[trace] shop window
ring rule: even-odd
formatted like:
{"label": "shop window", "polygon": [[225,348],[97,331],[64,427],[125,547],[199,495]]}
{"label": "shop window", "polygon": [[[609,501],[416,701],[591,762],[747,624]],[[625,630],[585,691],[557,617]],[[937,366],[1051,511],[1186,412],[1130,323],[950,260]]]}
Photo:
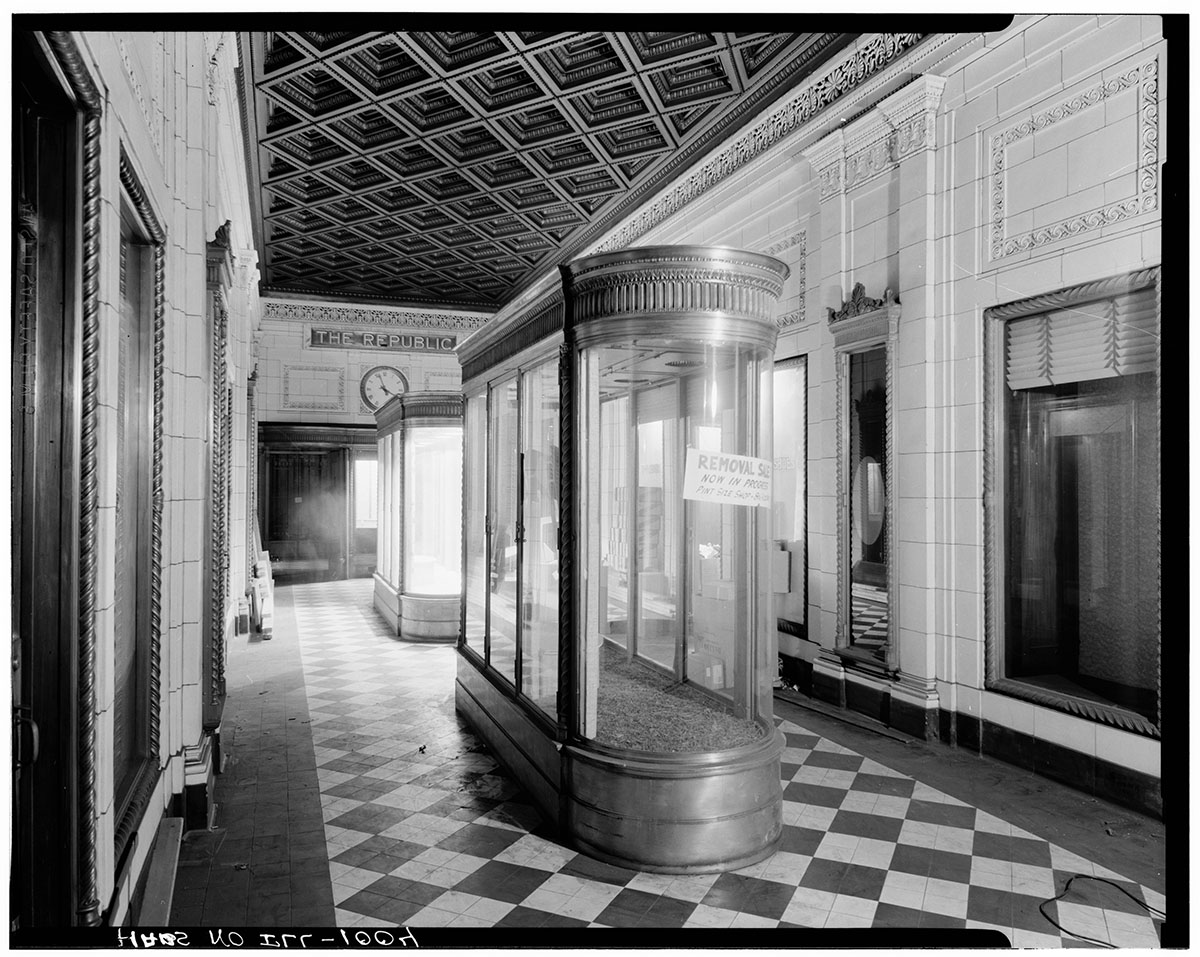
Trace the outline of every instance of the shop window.
{"label": "shop window", "polygon": [[114,786],[118,807],[128,800],[145,753],[148,635],[145,625],[149,610],[149,547],[147,519],[150,507],[150,436],[147,427],[151,399],[150,285],[153,272],[153,251],[139,230],[132,212],[124,208],[121,223],[120,246],[120,288],[116,404],[116,522],[114,570],[114,685],[113,732]]}
{"label": "shop window", "polygon": [[354,478],[355,500],[354,509],[356,529],[376,529],[378,522],[378,499],[379,487],[377,471],[377,458],[360,455],[354,460],[355,473]]}
{"label": "shop window", "polygon": [[557,714],[559,654],[559,577],[558,573],[559,469],[559,404],[557,359],[545,362],[522,376],[522,421],[523,447],[521,452],[522,492],[521,577],[522,587],[521,660],[521,692],[552,718]]}
{"label": "shop window", "polygon": [[1000,473],[990,499],[999,501],[991,545],[1002,557],[1003,581],[988,583],[997,619],[989,651],[990,679],[994,687],[1093,718],[1156,734],[1159,710],[1158,447],[1157,308],[1153,285],[1101,299],[1075,302],[999,324],[998,336],[1004,363],[993,370],[1000,398],[995,455]]}
{"label": "shop window", "polygon": [[774,458],[772,488],[772,535],[776,548],[774,578],[775,610],[780,630],[803,637],[806,623],[807,529],[807,357],[794,357],[775,363],[773,379],[773,438]]}
{"label": "shop window", "polygon": [[462,445],[462,431],[456,426],[408,427],[404,433],[404,476],[403,561],[404,593],[418,596],[454,595],[461,590],[461,538],[459,525],[461,512],[461,483],[460,460]]}
{"label": "shop window", "polygon": [[465,645],[482,657],[485,653],[488,590],[487,551],[487,466],[487,396],[484,391],[467,397],[464,422],[465,436],[463,472],[464,496],[465,600],[463,631]]}
{"label": "shop window", "polygon": [[491,389],[489,420],[491,468],[490,520],[491,524],[489,618],[489,662],[496,672],[515,684],[517,621],[517,580],[518,427],[517,380],[514,378]]}

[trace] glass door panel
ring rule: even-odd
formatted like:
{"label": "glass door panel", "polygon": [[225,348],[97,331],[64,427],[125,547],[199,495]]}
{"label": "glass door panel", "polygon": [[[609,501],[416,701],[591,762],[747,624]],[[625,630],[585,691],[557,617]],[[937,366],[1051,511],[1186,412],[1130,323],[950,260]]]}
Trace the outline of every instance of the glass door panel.
{"label": "glass door panel", "polygon": [[517,382],[515,378],[493,388],[490,415],[490,430],[492,438],[492,528],[490,580],[490,663],[497,672],[514,684],[517,628],[517,551],[516,528],[518,493],[518,423]]}
{"label": "glass door panel", "polygon": [[559,400],[557,360],[552,360],[523,375],[523,429],[525,444],[522,456],[523,487],[522,610],[521,691],[550,716],[556,716],[559,660],[559,576],[558,572],[559,464]]}

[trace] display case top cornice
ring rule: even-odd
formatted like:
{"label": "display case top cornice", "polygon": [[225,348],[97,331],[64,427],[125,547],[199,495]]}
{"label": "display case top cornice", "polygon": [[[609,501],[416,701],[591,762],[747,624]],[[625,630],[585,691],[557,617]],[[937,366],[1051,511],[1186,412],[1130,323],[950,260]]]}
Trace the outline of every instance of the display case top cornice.
{"label": "display case top cornice", "polygon": [[583,253],[668,185],[778,101],[805,95],[801,123],[921,41],[925,34],[508,31],[498,32],[244,33],[241,38],[249,175],[264,295],[282,298],[318,295],[334,301],[501,310],[555,267]]}

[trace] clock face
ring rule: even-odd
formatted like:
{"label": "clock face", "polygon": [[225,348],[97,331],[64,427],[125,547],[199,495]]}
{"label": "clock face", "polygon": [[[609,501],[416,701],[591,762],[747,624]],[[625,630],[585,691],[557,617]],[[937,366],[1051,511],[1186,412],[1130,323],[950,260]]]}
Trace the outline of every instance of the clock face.
{"label": "clock face", "polygon": [[406,385],[402,374],[396,369],[386,366],[378,366],[367,372],[361,380],[360,393],[364,403],[373,413],[395,395],[403,394],[406,390]]}

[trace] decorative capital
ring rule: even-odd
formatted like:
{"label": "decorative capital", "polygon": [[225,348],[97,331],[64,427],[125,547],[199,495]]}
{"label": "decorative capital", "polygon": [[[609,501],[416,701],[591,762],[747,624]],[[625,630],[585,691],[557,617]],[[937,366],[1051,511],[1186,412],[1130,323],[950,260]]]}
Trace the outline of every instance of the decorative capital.
{"label": "decorative capital", "polygon": [[820,200],[824,201],[843,190],[845,167],[845,133],[839,129],[828,134],[812,146],[802,151],[802,155],[809,161],[815,178],[820,182]]}
{"label": "decorative capital", "polygon": [[899,300],[893,290],[886,288],[882,298],[873,298],[866,296],[864,286],[861,282],[855,284],[849,300],[844,301],[841,309],[837,310],[827,307],[829,315],[828,320],[830,324],[876,311],[887,307],[899,305]]}
{"label": "decorative capital", "polygon": [[820,180],[822,201],[893,167],[905,158],[923,149],[933,149],[936,144],[936,115],[947,80],[943,77],[922,75],[884,99],[871,110],[842,129],[828,135],[804,152]]}

